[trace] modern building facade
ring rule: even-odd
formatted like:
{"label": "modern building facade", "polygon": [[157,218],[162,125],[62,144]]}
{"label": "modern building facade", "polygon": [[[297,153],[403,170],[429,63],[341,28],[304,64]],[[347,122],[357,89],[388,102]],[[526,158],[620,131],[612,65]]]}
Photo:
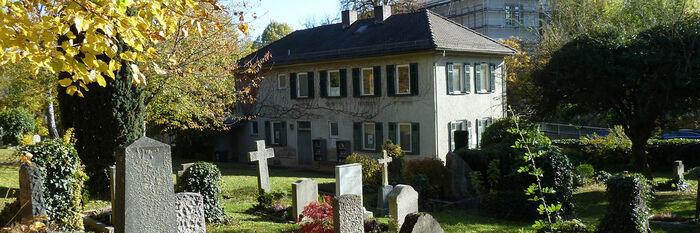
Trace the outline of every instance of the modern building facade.
{"label": "modern building facade", "polygon": [[269,68],[259,88],[259,96],[255,105],[257,118],[249,122],[251,138],[266,141],[267,145],[275,149],[277,162],[289,166],[314,166],[341,161],[352,152],[371,154],[380,153],[382,143],[388,139],[402,147],[409,159],[432,158],[444,159],[448,152],[459,146],[477,147],[481,133],[490,121],[504,116],[505,100],[504,57],[512,54],[513,50],[483,35],[427,10],[414,13],[392,15],[389,6],[375,8],[375,18],[358,20],[354,11],[343,11],[341,23],[297,31],[273,43],[246,57],[243,61],[254,59],[269,51],[273,57],[264,65]]}
{"label": "modern building facade", "polygon": [[495,40],[502,39],[507,39],[511,37],[518,37],[526,41],[530,41],[537,40],[537,31],[540,27],[542,15],[548,7],[547,1],[533,0],[432,0],[423,4],[425,8],[490,37]]}

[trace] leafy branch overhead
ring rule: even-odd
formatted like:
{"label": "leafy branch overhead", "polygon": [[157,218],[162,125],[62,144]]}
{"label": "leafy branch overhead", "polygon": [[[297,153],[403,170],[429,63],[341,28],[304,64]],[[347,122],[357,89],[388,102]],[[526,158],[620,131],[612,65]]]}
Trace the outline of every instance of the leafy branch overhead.
{"label": "leafy branch overhead", "polygon": [[[149,69],[145,62],[158,57],[158,50],[152,45],[180,33],[186,36],[193,33],[206,34],[202,24],[207,16],[222,9],[217,1],[203,0],[190,0],[178,1],[174,0],[152,1],[141,0],[89,1],[80,0],[70,1],[55,0],[45,1],[12,1],[0,0],[0,7],[0,48],[0,65],[9,62],[15,63],[26,58],[32,63],[30,69],[35,76],[43,68],[53,73],[66,72],[70,78],[59,79],[59,84],[66,88],[67,94],[82,96],[82,91],[88,91],[87,85],[93,83],[105,86],[108,78],[116,79],[114,73],[126,64],[133,73],[132,82],[145,85],[147,80],[141,70]],[[244,33],[248,33],[248,26],[241,12],[237,28]],[[120,47],[121,42],[128,48]]]}

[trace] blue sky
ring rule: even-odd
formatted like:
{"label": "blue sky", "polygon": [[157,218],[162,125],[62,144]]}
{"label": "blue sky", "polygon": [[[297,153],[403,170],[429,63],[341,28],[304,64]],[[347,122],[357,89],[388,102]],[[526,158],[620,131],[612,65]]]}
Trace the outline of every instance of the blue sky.
{"label": "blue sky", "polygon": [[340,14],[340,8],[337,0],[250,0],[252,12],[256,12],[259,18],[251,22],[251,34],[252,38],[257,38],[263,31],[270,21],[275,21],[287,23],[295,30],[303,29],[302,23],[309,17],[313,17],[320,18],[328,16],[335,18],[339,18]]}

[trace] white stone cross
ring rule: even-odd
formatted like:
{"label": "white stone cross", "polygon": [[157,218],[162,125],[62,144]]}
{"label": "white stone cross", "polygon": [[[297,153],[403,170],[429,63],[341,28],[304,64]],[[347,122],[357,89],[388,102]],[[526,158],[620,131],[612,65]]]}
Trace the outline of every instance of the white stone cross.
{"label": "white stone cross", "polygon": [[376,160],[383,166],[382,177],[383,177],[382,184],[384,186],[385,186],[389,185],[388,178],[388,163],[392,161],[392,158],[387,156],[387,151],[385,150],[383,150],[383,157],[384,158]]}
{"label": "white stone cross", "polygon": [[256,143],[256,151],[249,152],[249,158],[251,162],[258,161],[258,183],[260,192],[270,192],[271,190],[270,186],[268,168],[267,163],[267,159],[274,157],[274,150],[271,148],[265,148],[265,141],[259,139]]}

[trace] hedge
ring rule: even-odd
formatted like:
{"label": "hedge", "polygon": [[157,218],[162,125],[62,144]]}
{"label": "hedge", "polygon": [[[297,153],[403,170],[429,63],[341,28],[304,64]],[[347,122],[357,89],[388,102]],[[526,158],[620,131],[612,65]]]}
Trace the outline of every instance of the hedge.
{"label": "hedge", "polygon": [[206,221],[212,223],[224,221],[225,214],[220,204],[222,196],[221,193],[221,174],[219,169],[214,164],[205,162],[196,162],[195,164],[189,167],[177,181],[176,188],[176,192],[194,192],[199,193],[203,196]]}
{"label": "hedge", "polygon": [[606,195],[609,203],[604,217],[598,227],[598,233],[616,233],[620,232],[633,233],[644,233],[648,232],[648,220],[651,215],[651,211],[648,206],[648,202],[651,197],[651,186],[648,180],[644,178],[641,174],[619,174],[612,177],[606,182],[607,186]]}

